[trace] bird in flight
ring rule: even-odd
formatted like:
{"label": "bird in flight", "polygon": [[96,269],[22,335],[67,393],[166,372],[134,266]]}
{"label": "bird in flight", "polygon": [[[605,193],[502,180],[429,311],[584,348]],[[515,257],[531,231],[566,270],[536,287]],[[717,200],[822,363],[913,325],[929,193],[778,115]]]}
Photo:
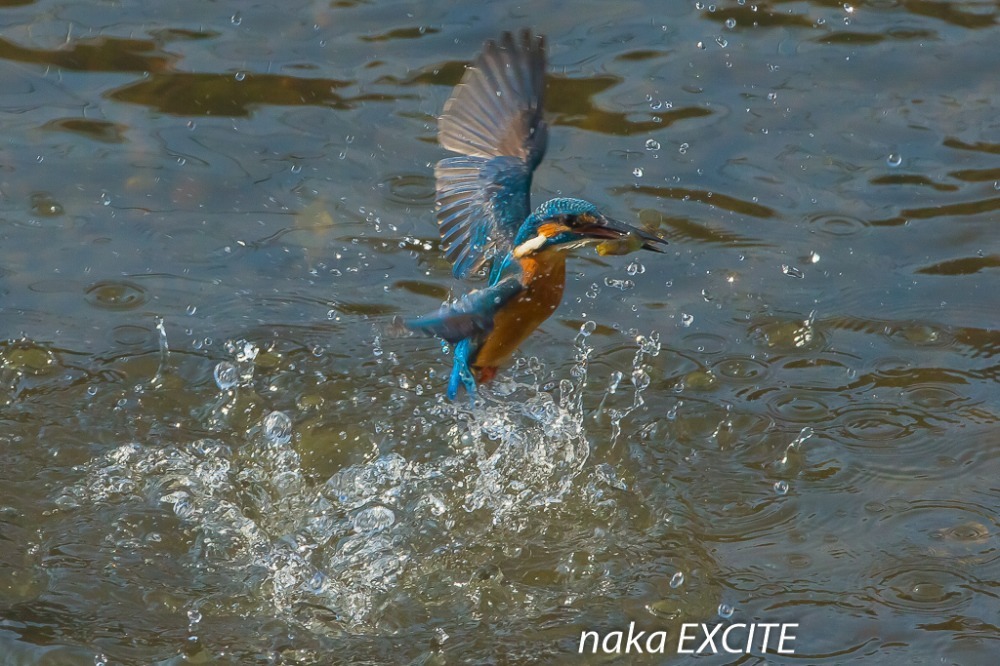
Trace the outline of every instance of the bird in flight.
{"label": "bird in flight", "polygon": [[531,210],[530,195],[532,176],[546,150],[548,128],[543,118],[546,60],[544,38],[524,29],[518,36],[506,32],[496,41],[487,41],[475,63],[467,69],[443,109],[438,128],[439,144],[458,155],[440,160],[436,166],[436,209],[443,250],[453,265],[453,276],[464,280],[486,266],[488,283],[427,315],[401,322],[411,332],[440,337],[452,345],[454,358],[447,393],[453,400],[462,386],[474,400],[478,383],[487,383],[524,340],[555,311],[564,295],[567,250],[596,243],[601,254],[619,254],[639,248],[665,253],[666,240],[604,215],[591,202],[572,198],[554,198]]}

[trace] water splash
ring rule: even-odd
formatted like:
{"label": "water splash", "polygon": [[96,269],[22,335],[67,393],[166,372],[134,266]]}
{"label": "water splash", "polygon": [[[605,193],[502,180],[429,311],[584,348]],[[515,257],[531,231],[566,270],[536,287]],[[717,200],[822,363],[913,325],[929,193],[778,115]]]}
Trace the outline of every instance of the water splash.
{"label": "water splash", "polygon": [[[210,606],[229,607],[235,599],[307,626],[318,634],[368,633],[409,585],[426,585],[442,602],[475,605],[477,592],[464,584],[493,556],[455,547],[460,543],[481,541],[486,530],[520,536],[539,525],[538,512],[571,511],[591,501],[596,510],[615,501],[592,490],[597,487],[623,492],[628,486],[608,464],[587,474],[590,447],[584,427],[583,397],[592,350],[588,340],[596,327],[588,321],[575,338],[575,360],[568,377],[547,382],[542,364],[528,361],[520,366],[532,380],[502,379],[494,396],[487,391],[477,407],[440,401],[425,409],[424,418],[443,435],[433,456],[412,455],[389,425],[379,422],[371,426],[385,437],[389,451],[376,448],[367,459],[343,466],[324,481],[312,480],[293,443],[293,417],[285,411],[269,410],[241,431],[228,427],[222,436],[178,443],[153,440],[125,444],[79,467],[84,480],[59,492],[56,502],[65,512],[109,504],[157,505],[174,515],[189,536],[191,566],[224,572],[233,587],[204,594],[198,612]],[[259,348],[242,340],[225,345],[232,357],[221,373],[229,386],[234,371],[249,377]],[[641,393],[648,385],[643,360],[659,350],[658,341],[640,336],[633,375],[633,405],[641,404]],[[227,400],[243,389],[239,385],[226,392]],[[442,555],[449,557],[449,567],[440,567]]]}

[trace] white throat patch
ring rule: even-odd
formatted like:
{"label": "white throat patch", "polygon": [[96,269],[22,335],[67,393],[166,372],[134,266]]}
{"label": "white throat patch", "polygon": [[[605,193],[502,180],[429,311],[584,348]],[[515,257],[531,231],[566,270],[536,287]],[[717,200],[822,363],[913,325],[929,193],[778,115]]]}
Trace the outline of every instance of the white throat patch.
{"label": "white throat patch", "polygon": [[524,242],[516,247],[513,252],[514,257],[519,259],[541,248],[546,242],[548,240],[546,236],[542,234],[538,234],[538,235]]}

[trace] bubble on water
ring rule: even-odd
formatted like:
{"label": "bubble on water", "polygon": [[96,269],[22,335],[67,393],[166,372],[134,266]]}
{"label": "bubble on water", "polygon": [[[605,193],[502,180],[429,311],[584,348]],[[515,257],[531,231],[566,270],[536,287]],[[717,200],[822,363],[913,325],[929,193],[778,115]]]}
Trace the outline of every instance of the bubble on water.
{"label": "bubble on water", "polygon": [[645,142],[645,146],[646,150],[651,151],[657,151],[661,149],[661,144],[656,140],[651,138]]}
{"label": "bubble on water", "polygon": [[596,323],[592,321],[586,321],[580,328],[580,334],[585,337],[591,335],[596,329]]}
{"label": "bubble on water", "polygon": [[283,412],[279,411],[275,411],[268,414],[265,418],[263,424],[264,435],[267,440],[273,443],[278,444],[286,443],[290,440],[292,428],[291,419]]}
{"label": "bubble on water", "polygon": [[639,167],[637,167],[633,169],[633,176],[637,178],[641,178],[643,175],[643,169]]}
{"label": "bubble on water", "polygon": [[682,571],[678,571],[673,574],[670,580],[670,587],[675,589],[683,585],[684,581],[684,575]]}
{"label": "bubble on water", "polygon": [[219,388],[224,391],[228,391],[237,385],[239,380],[239,371],[235,365],[227,361],[220,361],[215,367],[213,372],[215,381]]}
{"label": "bubble on water", "polygon": [[734,29],[736,26],[736,22],[735,18],[729,17],[731,18],[727,18],[725,22],[725,26],[730,29]]}
{"label": "bubble on water", "polygon": [[638,261],[634,260],[627,266],[626,271],[629,275],[634,276],[645,272],[645,268],[643,264]]}
{"label": "bubble on water", "polygon": [[237,71],[234,77],[236,81],[241,82],[245,80],[246,76],[246,72],[242,71]]}
{"label": "bubble on water", "polygon": [[994,189],[1000,191],[1000,180],[996,181],[993,184]]}
{"label": "bubble on water", "polygon": [[773,484],[775,493],[779,495],[786,495],[789,489],[789,485],[787,481],[783,480],[779,480]]}
{"label": "bubble on water", "polygon": [[242,18],[241,13],[237,11],[232,15],[230,20],[233,25],[238,26],[242,24]]}
{"label": "bubble on water", "polygon": [[732,617],[735,610],[733,606],[725,603],[721,603],[718,608],[718,616],[724,619],[728,619]]}
{"label": "bubble on water", "polygon": [[893,168],[898,167],[902,164],[902,158],[900,154],[896,153],[891,153],[886,157],[886,162],[888,166]]}
{"label": "bubble on water", "polygon": [[368,532],[378,532],[392,525],[395,521],[395,513],[390,509],[383,506],[374,506],[365,509],[357,513],[353,519],[353,528],[357,533]]}

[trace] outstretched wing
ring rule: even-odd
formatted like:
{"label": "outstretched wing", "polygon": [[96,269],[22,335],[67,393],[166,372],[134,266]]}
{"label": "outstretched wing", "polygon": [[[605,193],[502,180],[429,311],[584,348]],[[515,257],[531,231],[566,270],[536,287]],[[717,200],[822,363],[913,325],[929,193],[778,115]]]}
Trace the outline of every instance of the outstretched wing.
{"label": "outstretched wing", "polygon": [[445,106],[439,122],[438,140],[444,148],[462,155],[441,160],[435,170],[437,185],[436,205],[439,228],[446,256],[454,265],[455,277],[467,277],[495,254],[508,251],[519,228],[530,212],[529,197],[532,173],[544,155],[547,139],[547,127],[542,119],[545,63],[545,39],[524,29],[518,37],[505,32],[498,41],[487,41],[477,61],[468,69]]}
{"label": "outstretched wing", "polygon": [[455,302],[443,304],[438,311],[422,317],[402,322],[403,326],[413,332],[440,337],[450,343],[454,344],[477,335],[490,332],[493,328],[495,315],[506,303],[523,290],[519,275],[512,275],[500,280],[497,284],[465,294]]}

